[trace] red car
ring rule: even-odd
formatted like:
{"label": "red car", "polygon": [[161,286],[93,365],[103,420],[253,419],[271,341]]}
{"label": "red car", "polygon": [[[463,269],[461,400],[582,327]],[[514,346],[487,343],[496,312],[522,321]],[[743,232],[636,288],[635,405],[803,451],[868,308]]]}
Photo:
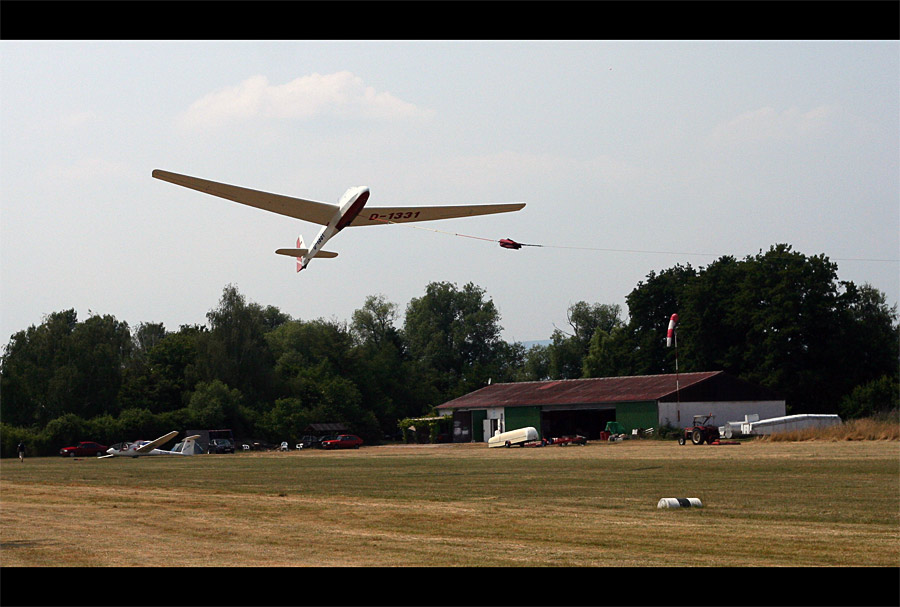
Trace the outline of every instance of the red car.
{"label": "red car", "polygon": [[81,442],[76,446],[62,448],[59,452],[61,456],[75,457],[76,456],[92,456],[105,454],[108,448],[105,446],[95,442],[91,442]]}
{"label": "red car", "polygon": [[363,443],[362,439],[354,435],[346,435],[339,435],[335,437],[322,440],[320,444],[321,448],[326,449],[353,448],[359,448]]}

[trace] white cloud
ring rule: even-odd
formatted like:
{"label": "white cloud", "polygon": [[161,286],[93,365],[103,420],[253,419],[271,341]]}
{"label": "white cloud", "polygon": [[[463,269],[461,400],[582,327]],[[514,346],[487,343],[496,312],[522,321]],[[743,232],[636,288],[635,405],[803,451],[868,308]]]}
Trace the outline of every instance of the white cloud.
{"label": "white cloud", "polygon": [[716,125],[709,138],[710,144],[730,146],[769,140],[792,141],[822,133],[831,127],[838,110],[832,106],[822,105],[805,112],[793,107],[780,112],[769,106],[746,112],[729,121]]}
{"label": "white cloud", "polygon": [[271,84],[264,75],[253,76],[236,85],[209,94],[195,101],[179,119],[183,125],[195,128],[213,128],[228,123],[256,118],[305,120],[318,116],[387,120],[429,117],[433,112],[404,101],[386,92],[376,92],[374,88],[366,85],[361,78],[345,70],[333,74],[323,75],[316,73],[279,85]]}

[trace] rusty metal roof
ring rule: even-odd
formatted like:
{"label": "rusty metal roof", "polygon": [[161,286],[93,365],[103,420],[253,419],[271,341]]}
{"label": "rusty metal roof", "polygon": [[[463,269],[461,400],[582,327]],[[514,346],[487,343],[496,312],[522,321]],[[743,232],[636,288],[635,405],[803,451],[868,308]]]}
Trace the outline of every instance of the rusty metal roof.
{"label": "rusty metal roof", "polygon": [[678,390],[683,390],[724,373],[720,371],[656,375],[543,381],[537,382],[498,383],[490,385],[458,398],[439,405],[437,409],[449,409],[520,406],[594,404],[660,400],[676,393],[676,377]]}

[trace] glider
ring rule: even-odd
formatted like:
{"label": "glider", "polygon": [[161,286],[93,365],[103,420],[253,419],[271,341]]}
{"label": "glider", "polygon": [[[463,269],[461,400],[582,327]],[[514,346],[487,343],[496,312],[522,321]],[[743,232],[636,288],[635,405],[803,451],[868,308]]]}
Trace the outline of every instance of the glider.
{"label": "glider", "polygon": [[265,192],[156,169],[152,171],[152,177],[178,185],[267,211],[318,224],[323,226],[310,247],[305,246],[302,237],[298,238],[296,248],[284,248],[276,250],[278,254],[297,258],[297,272],[303,270],[314,257],[327,258],[337,257],[337,253],[322,250],[325,243],[346,227],[418,222],[518,211],[524,207],[523,203],[417,207],[365,207],[370,195],[369,187],[359,186],[349,188],[339,200],[337,205]]}
{"label": "glider", "polygon": [[176,437],[179,431],[173,431],[152,441],[139,440],[132,442],[125,442],[114,445],[107,450],[107,455],[99,456],[101,458],[108,458],[118,456],[123,456],[135,458],[140,456],[161,455],[170,455],[187,456],[193,454],[193,449],[188,447],[188,443],[193,443],[201,435],[195,435],[187,437],[183,443],[180,451],[169,451],[155,448]]}

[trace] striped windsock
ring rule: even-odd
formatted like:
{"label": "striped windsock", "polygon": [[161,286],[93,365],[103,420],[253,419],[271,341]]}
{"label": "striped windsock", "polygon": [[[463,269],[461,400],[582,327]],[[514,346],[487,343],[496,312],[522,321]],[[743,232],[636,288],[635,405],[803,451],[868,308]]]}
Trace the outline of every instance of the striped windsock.
{"label": "striped windsock", "polygon": [[675,338],[675,329],[678,322],[678,314],[673,314],[670,319],[668,327],[667,336],[667,347],[671,347]]}

